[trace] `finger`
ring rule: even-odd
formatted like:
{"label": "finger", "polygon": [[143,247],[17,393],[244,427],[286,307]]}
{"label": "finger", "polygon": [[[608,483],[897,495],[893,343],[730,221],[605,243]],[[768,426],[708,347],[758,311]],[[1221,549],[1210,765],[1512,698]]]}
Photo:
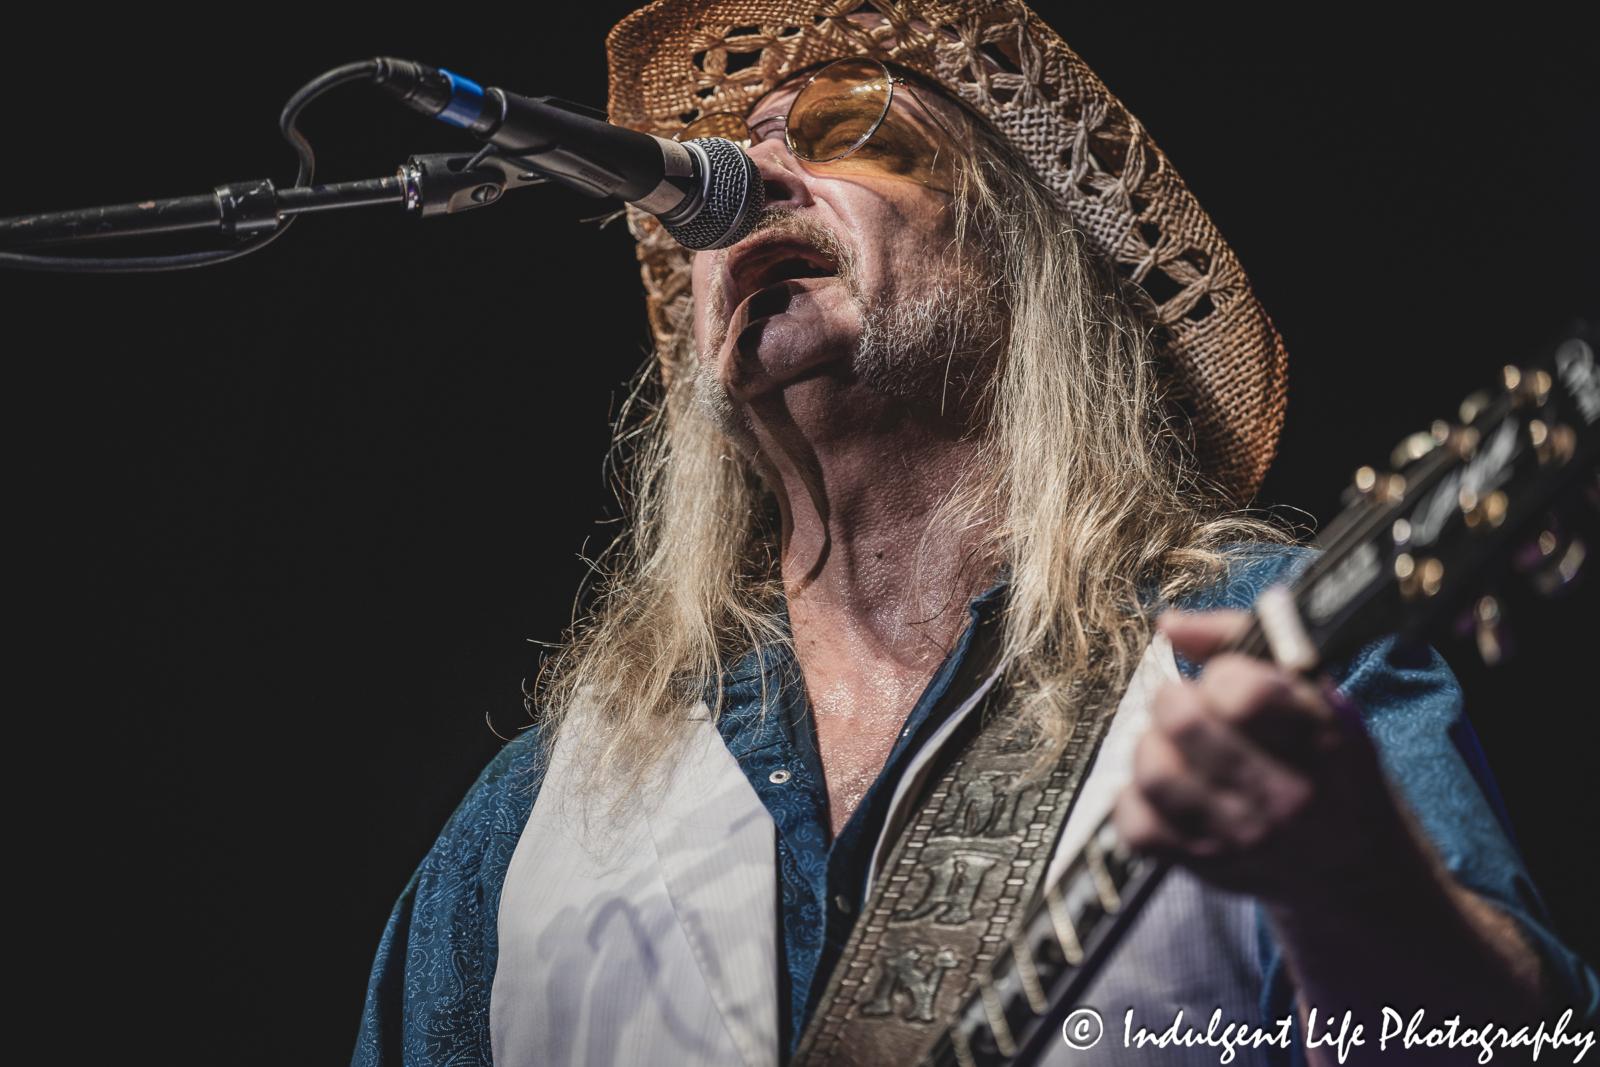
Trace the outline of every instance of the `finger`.
{"label": "finger", "polygon": [[1133,776],[1132,785],[1169,826],[1186,840],[1204,836],[1210,824],[1211,799],[1206,783],[1193,772],[1180,749],[1161,730],[1150,730],[1139,742],[1135,749],[1132,767]]}
{"label": "finger", "polygon": [[1249,629],[1252,617],[1246,612],[1234,610],[1220,610],[1206,613],[1166,612],[1157,619],[1157,629],[1169,638],[1177,652],[1192,662],[1200,663],[1240,639]]}
{"label": "finger", "polygon": [[[1170,683],[1158,690],[1150,705],[1152,728],[1142,740],[1151,742],[1152,750],[1145,767],[1153,774],[1168,770],[1154,762],[1158,741],[1164,741],[1172,747],[1175,759],[1209,786],[1230,785],[1237,776],[1236,765],[1249,758],[1248,741],[1209,704],[1206,694],[1196,684]],[[1136,751],[1136,771],[1138,757],[1143,748]]]}
{"label": "finger", "polygon": [[1235,655],[1222,655],[1212,660],[1194,688],[1201,706],[1220,723],[1235,729],[1265,750],[1297,766],[1312,766],[1317,760],[1331,731],[1337,731],[1337,717],[1316,688],[1302,679],[1262,661]]}
{"label": "finger", "polygon": [[1172,855],[1184,853],[1184,840],[1175,828],[1171,827],[1138,791],[1134,786],[1130,785],[1119,794],[1113,810],[1114,825],[1120,838],[1135,850],[1151,853]]}
{"label": "finger", "polygon": [[1214,838],[1234,848],[1248,848],[1294,815],[1310,798],[1310,778],[1272,756],[1240,731],[1213,716],[1195,686],[1170,686],[1160,690],[1152,704],[1152,727],[1135,751],[1134,778],[1147,800],[1177,829],[1191,836]]}

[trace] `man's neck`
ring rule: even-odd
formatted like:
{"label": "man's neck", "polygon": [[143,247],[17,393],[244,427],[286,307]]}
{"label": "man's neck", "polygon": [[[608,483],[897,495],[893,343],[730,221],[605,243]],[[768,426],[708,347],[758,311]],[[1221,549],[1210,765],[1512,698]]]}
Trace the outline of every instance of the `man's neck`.
{"label": "man's neck", "polygon": [[[793,419],[763,448],[781,492],[786,532],[782,567],[795,648],[813,709],[830,800],[830,822],[837,835],[881,769],[904,722],[967,623],[969,602],[992,582],[992,570],[975,552],[983,530],[928,530],[941,507],[976,462],[979,443],[950,420],[919,414],[898,403],[878,400],[879,410],[849,412],[843,398],[833,393],[836,386],[824,379],[785,391],[785,414],[803,416],[808,400],[822,403],[838,420],[819,432],[805,433],[803,417]],[[852,425],[849,434],[831,428]]]}

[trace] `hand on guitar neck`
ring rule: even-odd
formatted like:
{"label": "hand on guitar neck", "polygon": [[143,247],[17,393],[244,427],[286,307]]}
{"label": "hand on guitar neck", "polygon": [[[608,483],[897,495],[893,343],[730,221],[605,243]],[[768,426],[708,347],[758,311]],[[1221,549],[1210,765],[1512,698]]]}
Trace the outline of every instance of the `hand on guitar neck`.
{"label": "hand on guitar neck", "polygon": [[[1354,710],[1313,682],[1261,659],[1228,651],[1249,626],[1249,616],[1236,611],[1199,615],[1166,615],[1159,624],[1180,654],[1206,666],[1197,681],[1169,684],[1153,698],[1151,727],[1136,751],[1133,782],[1118,799],[1115,822],[1120,835],[1133,847],[1169,857],[1220,888],[1254,895],[1265,903],[1295,980],[1302,1020],[1312,1006],[1323,1020],[1351,1010],[1357,1020],[1377,1020],[1386,1004],[1408,1016],[1419,1006],[1468,1019],[1534,1018],[1542,1011],[1537,958],[1507,917],[1453,880],[1385,784],[1376,754]],[[1352,1050],[1347,1063],[1364,1062],[1380,1055],[1375,1032],[1365,1047]],[[1324,1045],[1309,1052],[1312,1064],[1337,1062],[1336,1049]],[[1443,1063],[1465,1051],[1438,1050]]]}

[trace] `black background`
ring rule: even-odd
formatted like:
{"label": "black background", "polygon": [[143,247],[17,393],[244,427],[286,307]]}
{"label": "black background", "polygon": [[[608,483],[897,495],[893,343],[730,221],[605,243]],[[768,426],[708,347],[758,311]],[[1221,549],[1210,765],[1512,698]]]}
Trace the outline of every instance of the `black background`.
{"label": "black background", "polygon": [[[601,466],[609,411],[649,344],[626,228],[580,221],[611,209],[558,189],[532,189],[484,211],[422,223],[385,208],[308,219],[260,255],[198,272],[126,278],[0,273],[6,380],[11,691],[11,975],[25,987],[8,1042],[72,1060],[161,1049],[169,1062],[342,1062],[349,1056],[369,963],[391,901],[480,767],[522,715],[520,685],[569,621],[583,562],[609,534]],[[1281,5],[1256,11],[1061,4],[1040,9],[1152,131],[1237,251],[1292,351],[1291,401],[1283,450],[1260,500],[1328,520],[1350,470],[1442,414],[1506,362],[1534,357],[1566,314],[1600,311],[1600,114],[1593,85],[1593,6],[1508,7],[1497,20]],[[8,13],[0,98],[9,102],[0,215],[194,193],[223,181],[294,174],[274,124],[284,99],[321,70],[378,53],[414,57],[523,92],[605,101],[604,33],[627,5],[322,9],[102,10],[57,4]],[[1575,598],[1519,607],[1519,657],[1493,674],[1449,646],[1529,862],[1564,932],[1591,960],[1600,957],[1592,890],[1596,769],[1585,734],[1595,713],[1596,598],[1592,587]],[[367,88],[338,89],[304,118],[326,181],[386,175],[409,153],[464,148],[466,136],[398,109]]]}

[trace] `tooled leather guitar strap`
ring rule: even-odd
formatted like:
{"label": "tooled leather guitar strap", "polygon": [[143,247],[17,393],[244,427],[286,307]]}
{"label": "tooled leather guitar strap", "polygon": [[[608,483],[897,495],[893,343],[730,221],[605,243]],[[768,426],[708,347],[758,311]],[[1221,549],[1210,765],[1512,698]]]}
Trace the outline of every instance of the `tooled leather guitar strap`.
{"label": "tooled leather guitar strap", "polygon": [[1017,720],[1015,703],[1003,689],[972,714],[983,714],[982,727],[949,766],[901,832],[871,892],[790,1067],[909,1067],[936,1040],[940,1023],[963,1004],[981,973],[1010,935],[1013,922],[1037,892],[1070,809],[1117,703],[1104,691],[1089,694],[1062,755],[1047,773],[1040,772]]}

